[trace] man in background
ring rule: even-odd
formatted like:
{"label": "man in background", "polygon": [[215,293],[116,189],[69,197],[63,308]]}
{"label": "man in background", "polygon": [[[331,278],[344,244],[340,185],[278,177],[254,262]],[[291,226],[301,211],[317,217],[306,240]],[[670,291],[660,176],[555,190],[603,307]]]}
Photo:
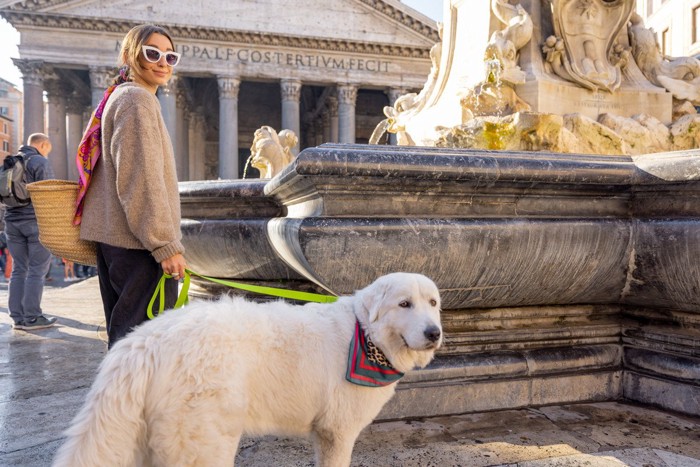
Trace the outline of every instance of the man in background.
{"label": "man in background", "polygon": [[[39,231],[33,204],[27,206],[6,208],[4,218],[8,249],[13,259],[9,290],[9,310],[15,329],[29,330],[46,328],[54,325],[57,318],[44,316],[40,305],[44,286],[44,280],[50,266],[51,254],[39,241]],[[54,178],[53,170],[47,157],[53,147],[46,134],[36,133],[29,136],[27,144],[19,148],[19,154],[24,157],[26,183]]]}

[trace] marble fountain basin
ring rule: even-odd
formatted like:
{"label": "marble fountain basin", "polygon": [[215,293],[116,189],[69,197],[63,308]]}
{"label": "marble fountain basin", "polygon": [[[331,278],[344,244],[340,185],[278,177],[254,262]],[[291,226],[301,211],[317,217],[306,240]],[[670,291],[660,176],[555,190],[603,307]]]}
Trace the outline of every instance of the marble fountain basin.
{"label": "marble fountain basin", "polygon": [[[189,266],[199,273],[258,284],[347,295],[385,273],[403,271],[422,273],[432,278],[441,290],[446,344],[428,369],[408,374],[379,418],[398,418],[587,401],[628,399],[700,416],[700,224],[698,150],[647,156],[644,164],[630,157],[358,145],[327,144],[302,151],[292,164],[271,180],[240,180],[182,183],[183,232]],[[195,294],[212,296],[224,290],[197,280]]]}
{"label": "marble fountain basin", "polygon": [[583,303],[621,303],[666,306],[687,310],[698,309],[700,269],[694,260],[700,252],[698,181],[665,181],[638,168],[630,157],[422,148],[327,144],[303,151],[292,164],[272,180],[241,180],[182,183],[183,229],[189,264],[202,274],[255,281],[307,280],[333,294],[349,294],[383,274],[396,271],[420,272],[432,278],[441,289],[445,309]]}

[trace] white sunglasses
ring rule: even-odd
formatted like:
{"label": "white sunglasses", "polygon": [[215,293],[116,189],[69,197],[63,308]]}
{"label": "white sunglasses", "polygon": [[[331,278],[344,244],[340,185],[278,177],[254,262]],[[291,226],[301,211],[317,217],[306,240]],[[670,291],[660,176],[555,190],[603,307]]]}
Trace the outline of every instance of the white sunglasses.
{"label": "white sunglasses", "polygon": [[144,56],[146,60],[152,63],[158,63],[163,55],[165,56],[165,60],[168,66],[172,67],[176,66],[179,62],[182,54],[175,52],[171,51],[163,52],[157,48],[152,46],[142,45],[142,51]]}

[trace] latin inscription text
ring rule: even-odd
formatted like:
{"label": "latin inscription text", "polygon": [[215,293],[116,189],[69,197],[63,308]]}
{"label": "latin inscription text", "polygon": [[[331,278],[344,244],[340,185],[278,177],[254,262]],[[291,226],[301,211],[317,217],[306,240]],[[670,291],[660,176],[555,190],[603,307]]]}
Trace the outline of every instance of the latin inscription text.
{"label": "latin inscription text", "polygon": [[[189,58],[224,61],[232,61],[240,63],[267,64],[299,68],[303,67],[312,68],[323,68],[337,70],[352,70],[374,72],[388,72],[390,62],[382,60],[357,58],[339,58],[318,54],[263,51],[250,48],[215,47],[183,44],[176,46],[176,51],[180,52],[184,59]],[[118,40],[115,49],[119,51],[121,44]]]}

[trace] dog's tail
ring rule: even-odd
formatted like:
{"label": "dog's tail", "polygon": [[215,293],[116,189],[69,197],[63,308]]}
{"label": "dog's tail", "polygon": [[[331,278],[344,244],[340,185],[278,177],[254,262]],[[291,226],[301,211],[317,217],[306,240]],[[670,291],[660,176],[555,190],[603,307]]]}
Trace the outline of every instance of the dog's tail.
{"label": "dog's tail", "polygon": [[146,445],[146,426],[144,418],[144,407],[147,390],[152,378],[153,370],[153,360],[143,341],[134,336],[128,340],[117,343],[107,354],[101,365],[97,376],[89,392],[85,403],[66,432],[67,439],[58,451],[54,459],[53,467],[133,466],[139,462]]}

